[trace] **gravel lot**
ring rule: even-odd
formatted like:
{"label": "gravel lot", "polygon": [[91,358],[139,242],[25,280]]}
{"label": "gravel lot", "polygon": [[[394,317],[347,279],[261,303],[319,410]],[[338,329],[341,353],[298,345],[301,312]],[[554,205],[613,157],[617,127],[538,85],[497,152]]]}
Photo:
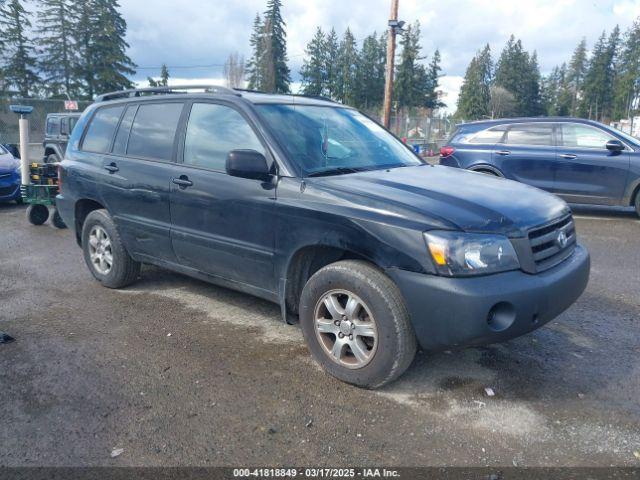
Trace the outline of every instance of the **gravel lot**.
{"label": "gravel lot", "polygon": [[[17,342],[0,346],[0,466],[177,465],[321,465],[332,466],[361,465],[553,466],[640,465],[640,388],[640,221],[630,212],[594,210],[576,210],[579,237],[592,253],[592,276],[587,292],[572,308],[551,324],[529,335],[504,344],[432,355],[420,353],[405,376],[379,392],[360,390],[328,377],[310,359],[298,328],[281,324],[278,307],[254,298],[151,267],[144,267],[141,280],[124,291],[110,291],[93,281],[69,232],[27,224],[23,207],[0,205],[0,328],[16,336]],[[116,459],[109,456],[114,448],[125,449]],[[496,396],[487,398],[485,387],[492,387]]]}

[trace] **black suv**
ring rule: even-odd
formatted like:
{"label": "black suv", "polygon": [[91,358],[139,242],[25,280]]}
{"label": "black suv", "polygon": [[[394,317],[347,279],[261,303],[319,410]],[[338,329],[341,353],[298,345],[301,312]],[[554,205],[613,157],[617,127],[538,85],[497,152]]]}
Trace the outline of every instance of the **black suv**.
{"label": "black suv", "polygon": [[427,165],[388,131],[354,109],[322,99],[264,94],[212,87],[201,93],[168,87],[112,93],[99,97],[78,122],[60,169],[61,191],[56,204],[66,224],[73,228],[91,274],[107,288],[121,288],[137,280],[142,263],[153,264],[277,302],[287,323],[299,322],[311,353],[330,373],[347,382],[374,389],[398,377],[410,365],[418,344],[428,351],[507,340],[542,326],[568,308],[586,288],[590,267],[588,252],[577,243],[573,219],[566,203],[551,194],[518,183],[446,167]]}
{"label": "black suv", "polygon": [[77,113],[57,113],[55,114],[48,114],[46,120],[45,137],[43,142],[44,152],[44,163],[56,163],[63,159],[69,138],[81,114]]}

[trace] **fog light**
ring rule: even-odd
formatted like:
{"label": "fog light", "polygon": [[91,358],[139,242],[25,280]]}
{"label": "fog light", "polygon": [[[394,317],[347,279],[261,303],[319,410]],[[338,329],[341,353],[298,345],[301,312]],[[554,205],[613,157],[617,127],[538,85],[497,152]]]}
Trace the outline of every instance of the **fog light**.
{"label": "fog light", "polygon": [[504,331],[512,325],[515,320],[516,315],[515,308],[512,304],[505,302],[500,302],[492,307],[487,318],[487,322],[490,329],[496,332]]}

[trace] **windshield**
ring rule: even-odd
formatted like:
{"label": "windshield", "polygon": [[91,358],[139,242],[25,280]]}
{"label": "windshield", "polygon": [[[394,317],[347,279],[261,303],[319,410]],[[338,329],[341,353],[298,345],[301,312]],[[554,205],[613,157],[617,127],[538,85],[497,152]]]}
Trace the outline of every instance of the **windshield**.
{"label": "windshield", "polygon": [[290,159],[301,167],[304,176],[350,173],[359,171],[418,165],[423,164],[414,154],[392,135],[370,119],[354,110],[319,106],[270,104],[257,106],[258,110],[272,129],[279,143],[286,151]]}

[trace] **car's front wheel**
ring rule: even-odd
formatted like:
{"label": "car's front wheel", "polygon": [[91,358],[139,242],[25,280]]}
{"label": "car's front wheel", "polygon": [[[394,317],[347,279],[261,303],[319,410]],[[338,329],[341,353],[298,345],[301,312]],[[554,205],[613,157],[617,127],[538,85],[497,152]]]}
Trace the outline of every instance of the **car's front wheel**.
{"label": "car's front wheel", "polygon": [[140,274],[141,264],[133,259],[126,250],[121,240],[115,225],[107,211],[101,209],[92,211],[85,219],[82,230],[82,246],[85,261],[94,277],[104,286],[110,288],[122,288],[134,282]]}
{"label": "car's front wheel", "polygon": [[335,263],[322,268],[310,278],[303,290],[300,303],[300,318],[303,334],[313,357],[332,375],[346,382],[368,388],[378,388],[396,379],[408,368],[414,358],[417,346],[416,339],[403,298],[394,282],[376,267],[366,262],[349,260]]}

